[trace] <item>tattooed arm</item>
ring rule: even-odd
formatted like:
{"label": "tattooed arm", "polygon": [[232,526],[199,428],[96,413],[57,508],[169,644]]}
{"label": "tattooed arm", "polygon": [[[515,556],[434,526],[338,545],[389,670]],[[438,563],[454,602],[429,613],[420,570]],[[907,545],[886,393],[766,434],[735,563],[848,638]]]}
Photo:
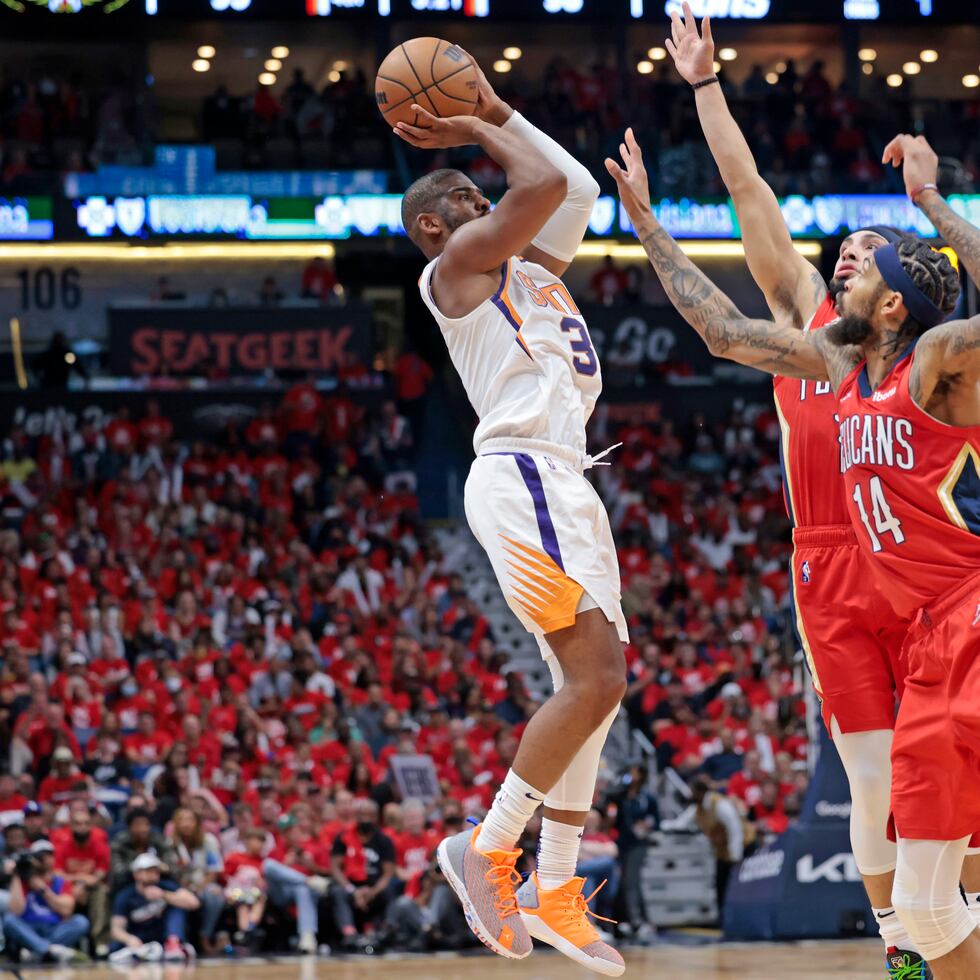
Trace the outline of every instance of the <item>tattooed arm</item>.
{"label": "tattooed arm", "polygon": [[[713,84],[695,90],[695,103],[706,141],[734,205],[743,234],[746,261],[774,316],[800,329],[809,321],[827,295],[827,286],[818,270],[795,249],[775,194],[759,173],[751,149],[729,108],[721,85]],[[703,19],[701,36],[689,5],[685,4],[683,18],[676,11],[671,15],[672,37],[666,43],[680,75],[692,85],[712,76],[715,53],[709,16]]]}
{"label": "tattooed arm", "polygon": [[911,196],[913,192],[919,191],[914,202],[931,221],[946,241],[955,251],[971,279],[980,286],[980,230],[955,213],[939,192],[933,189],[918,191],[925,184],[937,184],[938,158],[924,137],[901,134],[893,139],[884,150],[883,163],[892,163],[893,167],[903,166],[903,176],[907,193]]}
{"label": "tattooed arm", "polygon": [[935,417],[949,424],[967,426],[980,425],[980,315],[970,319],[946,323],[926,331],[916,345],[915,358],[909,380],[910,391],[915,402]]}
{"label": "tattooed arm", "polygon": [[627,130],[625,144],[620,146],[626,170],[611,160],[606,160],[606,167],[617,182],[621,198],[649,259],[672,303],[704,340],[712,354],[776,375],[831,381],[835,388],[861,359],[855,348],[832,346],[821,330],[812,334],[792,327],[745,316],[717,286],[694,265],[656,220],[651,212],[647,180],[640,149],[631,130]]}

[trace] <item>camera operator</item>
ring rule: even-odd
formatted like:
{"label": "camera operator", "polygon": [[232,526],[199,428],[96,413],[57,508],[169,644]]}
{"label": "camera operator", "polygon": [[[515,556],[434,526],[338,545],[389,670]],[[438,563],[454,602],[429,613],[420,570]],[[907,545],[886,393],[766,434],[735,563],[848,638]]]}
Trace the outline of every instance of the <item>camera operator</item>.
{"label": "camera operator", "polygon": [[17,857],[10,890],[10,910],[4,918],[5,936],[11,945],[24,949],[42,959],[63,964],[82,961],[87,958],[75,948],[89,930],[89,922],[84,916],[74,913],[75,903],[70,882],[54,872],[53,846],[47,840],[38,840]]}

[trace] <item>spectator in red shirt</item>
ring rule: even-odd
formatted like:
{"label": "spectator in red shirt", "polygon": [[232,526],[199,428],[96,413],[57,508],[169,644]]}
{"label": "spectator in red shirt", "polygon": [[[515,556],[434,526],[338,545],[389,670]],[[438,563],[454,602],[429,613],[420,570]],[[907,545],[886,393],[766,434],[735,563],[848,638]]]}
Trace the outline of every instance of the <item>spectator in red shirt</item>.
{"label": "spectator in red shirt", "polygon": [[19,821],[24,807],[28,802],[27,798],[17,791],[15,779],[10,773],[2,772],[0,776],[0,826],[5,826],[9,823]]}
{"label": "spectator in red shirt", "polygon": [[401,808],[402,824],[401,830],[387,833],[395,846],[395,875],[408,886],[407,891],[415,891],[421,876],[432,862],[441,836],[434,830],[426,827],[426,807],[419,799],[407,799]]}
{"label": "spectator in red shirt", "polygon": [[315,256],[304,270],[302,278],[302,298],[316,299],[323,303],[342,298],[343,292],[333,268],[323,256]]}
{"label": "spectator in red shirt", "polygon": [[54,851],[54,868],[71,884],[76,902],[76,911],[82,912],[89,920],[94,951],[98,958],[108,955],[110,931],[108,876],[110,869],[110,851],[105,839],[94,834],[92,816],[85,805],[73,805],[71,809],[70,834],[59,840]]}
{"label": "spectator in red shirt", "polygon": [[130,419],[128,406],[122,405],[118,410],[116,417],[106,426],[106,436],[109,448],[113,452],[123,457],[129,457],[135,450],[137,446],[139,431],[136,426]]}
{"label": "spectator in red shirt", "polygon": [[759,802],[752,807],[749,814],[750,819],[754,821],[761,832],[777,835],[786,831],[789,826],[789,819],[779,794],[779,785],[774,779],[768,778],[761,785]]}
{"label": "spectator in red shirt", "polygon": [[627,278],[625,272],[616,265],[612,255],[606,255],[600,268],[592,277],[590,284],[591,290],[595,301],[605,306],[612,306],[620,300],[627,285]]}
{"label": "spectator in red shirt", "polygon": [[139,433],[144,447],[160,447],[171,438],[173,430],[172,421],[161,414],[159,403],[157,399],[148,399],[146,407],[146,414],[139,422]]}
{"label": "spectator in red shirt", "polygon": [[157,728],[156,718],[151,711],[141,711],[138,716],[137,729],[135,733],[124,738],[123,743],[126,757],[133,765],[147,767],[158,764],[163,761],[174,741],[173,737],[166,732]]}
{"label": "spectator in red shirt", "polygon": [[257,931],[264,915],[267,901],[267,887],[263,872],[263,853],[266,843],[266,836],[263,830],[253,827],[244,833],[244,850],[229,854],[225,861],[224,870],[225,899],[235,910],[237,930],[233,938],[236,945],[247,945],[254,950],[263,936]]}
{"label": "spectator in red shirt", "polygon": [[56,806],[69,800],[77,783],[87,784],[87,779],[79,770],[75,763],[75,757],[71,749],[66,746],[60,746],[52,753],[52,772],[40,782],[38,793],[38,800],[43,803],[48,803]]}

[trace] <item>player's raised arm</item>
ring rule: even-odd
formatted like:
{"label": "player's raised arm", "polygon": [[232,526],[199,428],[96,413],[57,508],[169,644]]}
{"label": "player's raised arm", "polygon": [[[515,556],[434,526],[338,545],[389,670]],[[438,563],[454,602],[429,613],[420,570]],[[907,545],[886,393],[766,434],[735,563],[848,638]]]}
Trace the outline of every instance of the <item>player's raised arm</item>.
{"label": "player's raised arm", "polygon": [[899,134],[885,148],[882,162],[897,167],[902,166],[906,192],[915,205],[930,219],[940,233],[954,250],[973,281],[980,286],[980,230],[955,213],[939,192],[937,187],[938,157],[924,137]]}
{"label": "player's raised arm", "polygon": [[671,302],[704,340],[712,354],[776,375],[831,381],[836,387],[858,362],[859,356],[854,347],[835,347],[823,335],[828,332],[806,333],[793,327],[745,316],[726,295],[691,262],[652,214],[647,179],[640,149],[630,128],[621,147],[625,170],[610,158],[605,161],[607,169],[616,181],[621,198],[637,234]]}
{"label": "player's raised arm", "polygon": [[753,277],[762,290],[775,317],[802,328],[826,297],[827,287],[819,272],[794,249],[775,194],[760,175],[750,148],[732,115],[713,69],[714,47],[709,17],[703,18],[701,35],[690,7],[684,3],[684,19],[675,11],[671,18],[672,37],[665,42],[680,75],[694,87],[698,115],[710,150],[733,202],[742,228],[746,258]]}
{"label": "player's raised arm", "polygon": [[[420,127],[399,122],[394,130],[398,136],[417,148],[435,149],[477,144],[503,169],[507,177],[508,189],[492,211],[484,200],[486,214],[477,220],[470,220],[454,230],[447,240],[440,262],[441,276],[491,273],[512,256],[520,253],[538,234],[566,198],[567,178],[540,150],[509,130],[473,116],[436,118],[418,105],[411,108],[418,113]],[[468,183],[449,190],[450,195],[473,194],[475,189]],[[419,219],[424,224],[426,217],[424,213]]]}

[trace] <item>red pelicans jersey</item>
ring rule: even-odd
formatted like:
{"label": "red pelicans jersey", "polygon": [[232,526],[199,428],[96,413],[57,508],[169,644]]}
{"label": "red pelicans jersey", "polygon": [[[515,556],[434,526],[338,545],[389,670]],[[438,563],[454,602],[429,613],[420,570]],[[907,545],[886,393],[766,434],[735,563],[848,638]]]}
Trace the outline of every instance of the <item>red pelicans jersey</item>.
{"label": "red pelicans jersey", "polygon": [[[794,527],[849,524],[849,518],[839,474],[835,463],[838,453],[837,442],[836,401],[830,382],[818,382],[782,377],[774,377],[774,397],[781,430],[780,453],[787,510]],[[824,327],[839,317],[833,300],[829,294],[814,315],[807,329],[812,330]]]}
{"label": "red pelicans jersey", "polygon": [[909,377],[914,363],[915,347],[911,346],[875,391],[871,389],[865,364],[850,374],[838,391],[840,469],[843,474],[850,520],[876,574],[878,585],[900,617],[907,618],[980,572],[980,426],[956,427],[935,420],[915,403],[909,391]]}

